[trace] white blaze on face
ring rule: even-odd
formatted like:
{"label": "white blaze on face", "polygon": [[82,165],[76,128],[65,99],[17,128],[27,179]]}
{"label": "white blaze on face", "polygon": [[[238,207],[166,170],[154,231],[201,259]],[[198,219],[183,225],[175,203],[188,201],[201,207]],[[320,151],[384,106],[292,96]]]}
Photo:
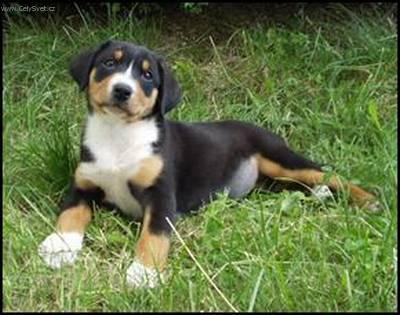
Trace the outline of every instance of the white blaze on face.
{"label": "white blaze on face", "polygon": [[134,79],[133,80],[132,72],[133,62],[131,62],[128,68],[128,69],[123,72],[120,72],[113,75],[108,85],[108,95],[112,95],[112,92],[116,84],[124,84],[129,86],[132,90],[132,94],[133,96],[136,90],[136,83]]}

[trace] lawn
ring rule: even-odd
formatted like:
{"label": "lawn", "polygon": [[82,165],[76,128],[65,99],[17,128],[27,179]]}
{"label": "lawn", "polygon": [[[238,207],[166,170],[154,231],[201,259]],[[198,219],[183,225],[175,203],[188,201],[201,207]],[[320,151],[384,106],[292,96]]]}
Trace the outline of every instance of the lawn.
{"label": "lawn", "polygon": [[[238,28],[226,36],[215,37],[205,32],[193,40],[183,40],[164,31],[168,20],[113,19],[105,25],[83,15],[79,23],[51,21],[44,26],[33,19],[11,19],[3,46],[3,311],[353,311],[397,311],[397,22],[377,9],[355,13],[337,5],[322,10],[315,16],[297,13],[286,24],[270,23]],[[284,137],[295,150],[315,160],[325,163],[329,169],[377,194],[382,206],[380,213],[371,213],[352,207],[343,193],[335,199],[322,201],[298,192],[273,193],[258,189],[242,200],[231,200],[222,194],[197,214],[179,220],[175,226],[185,244],[174,233],[166,284],[153,290],[133,290],[125,285],[125,273],[133,258],[140,225],[99,207],[87,232],[83,251],[76,265],[55,271],[46,267],[37,253],[38,244],[53,231],[59,205],[77,162],[80,136],[86,113],[86,100],[68,74],[68,63],[75,54],[108,38],[113,38],[136,42],[162,53],[172,67],[184,91],[183,102],[168,118],[186,121],[205,121],[235,119],[251,122],[270,129]],[[198,265],[209,275],[208,280]]]}

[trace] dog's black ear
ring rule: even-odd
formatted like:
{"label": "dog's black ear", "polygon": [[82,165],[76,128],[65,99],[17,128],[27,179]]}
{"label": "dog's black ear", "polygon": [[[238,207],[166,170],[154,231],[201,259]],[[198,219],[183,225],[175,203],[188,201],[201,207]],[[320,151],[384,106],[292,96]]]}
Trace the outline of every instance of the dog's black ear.
{"label": "dog's black ear", "polygon": [[70,69],[69,70],[72,77],[78,84],[80,90],[84,90],[87,87],[89,79],[89,73],[92,67],[93,60],[97,50],[95,49],[91,49],[80,54],[74,58],[70,65]]}
{"label": "dog's black ear", "polygon": [[85,51],[80,54],[73,59],[70,65],[69,71],[74,80],[78,83],[80,89],[83,90],[86,88],[89,82],[89,75],[92,68],[94,59],[98,52],[107,46],[112,42],[110,41],[106,41],[98,47]]}
{"label": "dog's black ear", "polygon": [[164,59],[160,58],[158,60],[161,81],[159,93],[159,100],[161,112],[163,115],[169,111],[173,108],[180,102],[182,95],[181,89],[178,83],[174,77],[171,71],[167,65]]}

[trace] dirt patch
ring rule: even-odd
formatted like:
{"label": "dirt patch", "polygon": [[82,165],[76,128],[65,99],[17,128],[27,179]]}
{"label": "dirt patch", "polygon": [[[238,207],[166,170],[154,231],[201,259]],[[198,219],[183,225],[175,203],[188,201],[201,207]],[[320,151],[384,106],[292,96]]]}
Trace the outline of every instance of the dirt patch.
{"label": "dirt patch", "polygon": [[170,8],[164,11],[163,14],[166,35],[181,38],[184,40],[195,40],[204,36],[211,36],[217,41],[228,39],[237,29],[251,27],[259,24],[282,23],[286,22],[288,16],[293,15],[300,9],[298,4],[283,5],[271,4],[229,4],[222,3],[218,4],[210,4],[204,8],[201,14],[186,12]]}
{"label": "dirt patch", "polygon": [[[277,25],[288,26],[295,16],[305,16],[319,20],[337,15],[334,3],[306,3],[207,3],[201,7],[201,11],[196,13],[183,9],[183,3],[83,3],[71,5],[63,3],[54,4],[55,13],[50,15],[37,12],[30,12],[18,15],[9,13],[10,17],[15,21],[21,20],[24,24],[26,18],[33,18],[36,24],[45,26],[49,23],[62,25],[68,24],[76,28],[83,24],[82,15],[88,20],[93,19],[100,25],[108,25],[112,23],[112,19],[119,18],[125,19],[133,16],[139,19],[161,19],[163,23],[163,35],[174,41],[196,41],[204,37],[212,36],[215,41],[225,41],[238,29],[248,28],[258,25]],[[393,18],[397,22],[397,3],[347,3],[341,5],[350,11],[368,12],[368,10],[381,10],[382,14]],[[3,29],[7,29],[7,23],[3,23]]]}
{"label": "dirt patch", "polygon": [[[165,5],[161,6],[161,10],[155,12],[154,16],[163,19],[164,31],[166,36],[175,37],[184,40],[196,40],[202,37],[211,36],[217,41],[226,41],[237,29],[244,29],[262,25],[266,26],[273,25],[289,26],[295,17],[308,17],[312,20],[324,20],[332,17],[332,15],[338,14],[334,4],[330,4],[324,3],[209,3],[201,7],[201,13],[194,13],[188,12],[182,9],[182,5],[177,4]],[[369,10],[381,10],[383,14],[392,15],[396,15],[397,9],[397,4],[383,3],[378,4],[370,3],[350,3],[342,5],[347,10],[357,12],[366,12]]]}

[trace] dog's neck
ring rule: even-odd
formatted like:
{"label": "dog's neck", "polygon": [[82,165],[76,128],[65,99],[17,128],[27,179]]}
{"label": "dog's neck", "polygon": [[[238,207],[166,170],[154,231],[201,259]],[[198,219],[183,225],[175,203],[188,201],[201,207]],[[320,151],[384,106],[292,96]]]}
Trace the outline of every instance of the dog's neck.
{"label": "dog's neck", "polygon": [[152,144],[159,141],[160,129],[159,125],[155,117],[150,117],[146,119],[128,123],[119,117],[112,115],[93,112],[88,115],[84,136],[84,142],[90,141],[92,145],[99,144],[108,144],[113,147],[128,146],[132,148],[139,146]]}

